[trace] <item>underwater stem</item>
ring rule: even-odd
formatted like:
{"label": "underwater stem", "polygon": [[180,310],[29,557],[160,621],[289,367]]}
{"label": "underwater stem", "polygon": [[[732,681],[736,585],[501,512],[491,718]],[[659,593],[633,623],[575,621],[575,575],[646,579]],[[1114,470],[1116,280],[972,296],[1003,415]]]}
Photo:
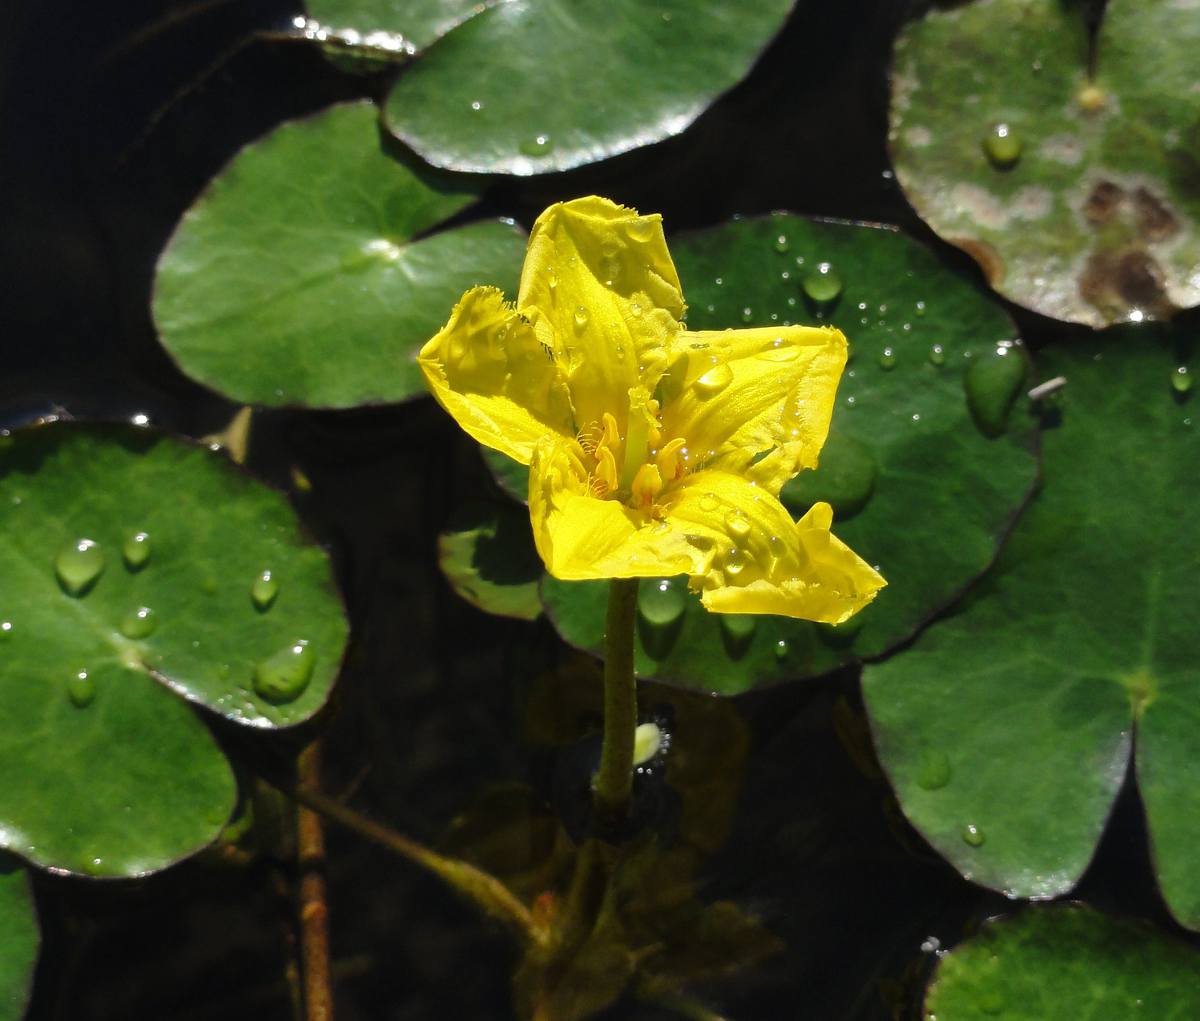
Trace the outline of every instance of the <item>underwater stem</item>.
{"label": "underwater stem", "polygon": [[604,734],[599,768],[593,779],[593,795],[597,818],[601,824],[618,822],[627,817],[632,790],[633,760],[637,717],[636,684],[634,673],[634,635],[638,578],[610,580],[605,638],[604,693]]}
{"label": "underwater stem", "polygon": [[[330,962],[328,912],[324,871],[325,855],[323,823],[319,814],[305,807],[297,806],[297,858],[300,872],[298,902],[305,1013],[306,1021],[333,1021],[333,1004]],[[313,742],[300,753],[298,760],[298,775],[301,783],[309,788],[318,789],[320,780],[320,740]]]}
{"label": "underwater stem", "polygon": [[544,943],[547,935],[534,921],[528,908],[497,878],[464,861],[444,856],[361,814],[338,801],[308,787],[300,787],[289,793],[294,800],[325,817],[389,849],[412,862],[431,871],[490,916],[515,928],[530,942]]}

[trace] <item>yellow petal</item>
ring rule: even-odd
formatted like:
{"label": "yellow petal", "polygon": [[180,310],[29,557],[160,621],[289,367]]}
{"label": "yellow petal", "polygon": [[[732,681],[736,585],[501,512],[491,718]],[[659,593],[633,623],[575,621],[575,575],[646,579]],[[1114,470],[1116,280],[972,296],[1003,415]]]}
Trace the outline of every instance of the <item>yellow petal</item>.
{"label": "yellow petal", "polygon": [[711,566],[698,581],[704,606],[715,612],[776,614],[838,624],[870,602],[885,582],[876,572],[829,532],[833,516],[828,504],[818,503],[798,522],[793,522],[786,508],[769,492],[737,475],[717,470],[704,470],[687,477],[661,501],[669,525],[711,546]]}
{"label": "yellow petal", "polygon": [[691,542],[687,535],[641,511],[629,508],[616,500],[606,500],[595,497],[570,440],[547,438],[536,446],[530,472],[529,506],[535,544],[550,574],[565,580],[599,579],[621,577],[649,577],[704,573],[712,554]]}
{"label": "yellow petal", "polygon": [[774,493],[801,469],[815,467],[829,428],[838,383],[846,360],[847,345],[844,336],[834,328],[792,327],[685,333],[678,338],[678,346],[689,353],[686,368],[676,375],[676,386],[664,392],[662,420],[663,436],[687,438],[689,466],[704,466],[743,475]]}
{"label": "yellow petal", "polygon": [[679,281],[664,238],[659,214],[645,216],[595,196],[550,206],[534,224],[521,279],[518,308],[533,324],[540,342],[552,347],[568,375],[580,428],[599,420],[604,411],[617,412],[622,432],[628,390],[639,382],[652,391],[668,360],[670,347],[685,309]]}
{"label": "yellow petal", "polygon": [[538,342],[533,328],[506,303],[499,289],[479,286],[467,292],[454,309],[446,326],[422,348],[417,361],[433,394],[461,427],[477,440],[528,465],[537,439],[549,434],[574,435],[572,410],[565,378],[549,351]]}

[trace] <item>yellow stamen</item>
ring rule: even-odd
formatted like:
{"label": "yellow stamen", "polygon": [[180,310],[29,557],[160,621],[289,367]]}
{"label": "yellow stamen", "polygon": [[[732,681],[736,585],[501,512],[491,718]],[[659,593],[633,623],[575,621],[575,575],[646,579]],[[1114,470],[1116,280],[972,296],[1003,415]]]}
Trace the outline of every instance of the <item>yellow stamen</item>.
{"label": "yellow stamen", "polygon": [[604,483],[606,493],[617,489],[617,471],[615,458],[610,448],[606,445],[602,445],[597,452],[597,463],[595,473],[596,478]]}
{"label": "yellow stamen", "polygon": [[683,468],[679,454],[686,446],[686,439],[678,437],[669,442],[659,450],[656,461],[663,479],[671,481],[683,475]]}
{"label": "yellow stamen", "polygon": [[631,486],[631,501],[634,506],[641,509],[648,509],[654,502],[663,487],[663,482],[657,467],[651,464],[645,463],[638,469]]}

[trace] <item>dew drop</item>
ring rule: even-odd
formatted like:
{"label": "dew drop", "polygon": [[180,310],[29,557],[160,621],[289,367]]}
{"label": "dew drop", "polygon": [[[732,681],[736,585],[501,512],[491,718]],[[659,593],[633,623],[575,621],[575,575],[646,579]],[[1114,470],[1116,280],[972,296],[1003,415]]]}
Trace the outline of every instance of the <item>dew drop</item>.
{"label": "dew drop", "polygon": [[783,661],[787,656],[789,651],[788,642],[784,639],[779,639],[772,647],[776,661]]}
{"label": "dew drop", "polygon": [[997,437],[1005,432],[1010,411],[1027,374],[1027,363],[1020,350],[1012,345],[999,345],[990,352],[973,358],[964,375],[964,387],[969,408],[976,425],[986,436]]}
{"label": "dew drop", "polygon": [[878,363],[880,367],[885,370],[891,370],[896,364],[896,356],[893,348],[889,345],[884,347],[881,351],[878,357]]}
{"label": "dew drop", "polygon": [[724,521],[725,527],[729,534],[736,540],[743,541],[750,536],[751,524],[744,514],[738,511],[734,511],[725,516]]}
{"label": "dew drop", "polygon": [[748,558],[745,552],[737,547],[732,547],[725,555],[723,562],[723,569],[726,575],[734,577],[742,573],[748,562]]}
{"label": "dew drop", "polygon": [[72,596],[81,596],[88,590],[104,570],[105,556],[101,547],[91,539],[84,538],[75,541],[60,551],[55,561],[55,571],[61,585]]}
{"label": "dew drop", "polygon": [[841,295],[844,285],[840,276],[830,262],[820,262],[802,278],[802,288],[806,296],[819,307],[829,306]]}
{"label": "dew drop", "polygon": [[914,314],[919,317],[923,317],[926,313],[926,303],[923,301],[916,301],[914,309]]}
{"label": "dew drop", "polygon": [[68,697],[72,704],[78,708],[84,708],[88,706],[94,701],[96,694],[95,682],[91,679],[86,671],[81,671],[68,680],[67,691]]}
{"label": "dew drop", "polygon": [[536,157],[548,154],[554,149],[553,141],[548,134],[540,133],[522,141],[519,145],[520,152],[527,156]]}
{"label": "dew drop", "polygon": [[139,640],[150,636],[155,630],[157,626],[157,617],[151,608],[143,606],[126,614],[119,626],[120,633],[131,640]]}
{"label": "dew drop", "polygon": [[686,581],[680,578],[644,579],[639,586],[637,606],[641,622],[652,627],[667,627],[678,621],[684,612],[686,604]]}
{"label": "dew drop", "polygon": [[962,839],[969,845],[973,847],[979,847],[984,844],[986,838],[984,833],[976,824],[966,824],[962,830]]}
{"label": "dew drop", "polygon": [[710,369],[699,377],[693,384],[694,389],[703,397],[711,397],[723,391],[733,380],[732,371],[727,364],[721,363]]}
{"label": "dew drop", "polygon": [[948,756],[942,751],[930,749],[924,749],[919,753],[916,764],[916,782],[922,789],[930,791],[940,789],[947,785],[951,777],[951,768]]}
{"label": "dew drop", "polygon": [[1180,366],[1174,370],[1171,376],[1171,385],[1174,391],[1180,395],[1189,393],[1193,385],[1193,380],[1186,366]]}
{"label": "dew drop", "polygon": [[788,252],[790,248],[790,243],[788,237],[784,234],[781,233],[775,238],[774,245],[775,250],[782,254]]}
{"label": "dew drop", "polygon": [[137,531],[128,535],[122,547],[122,555],[127,568],[132,571],[136,571],[143,567],[149,559],[151,552],[150,537],[145,531]]}
{"label": "dew drop", "polygon": [[11,621],[4,621],[0,622],[0,642],[6,641],[11,638],[13,631],[13,625]]}
{"label": "dew drop", "polygon": [[550,267],[547,271],[546,275],[547,279],[547,284],[552,291],[555,290],[558,284],[558,280],[557,275],[553,267]]}
{"label": "dew drop", "polygon": [[471,102],[470,106],[472,110],[477,112],[481,110],[484,105],[479,100],[475,100]]}
{"label": "dew drop", "polygon": [[935,344],[931,346],[928,356],[930,363],[936,366],[942,366],[945,362],[945,352],[942,344]]}
{"label": "dew drop", "polygon": [[753,309],[750,307],[743,307],[741,315],[742,321],[745,323],[750,323],[753,319]]}
{"label": "dew drop", "polygon": [[582,305],[577,307],[573,315],[574,324],[577,331],[583,330],[586,326],[589,320],[589,316],[587,310]]}
{"label": "dew drop", "polygon": [[269,609],[278,595],[279,585],[277,580],[270,569],[264,569],[255,579],[251,587],[251,599],[257,609],[263,611]]}
{"label": "dew drop", "polygon": [[300,639],[256,664],[253,677],[254,690],[263,698],[273,703],[285,703],[295,700],[304,690],[310,681],[315,663],[315,656],[308,642]]}
{"label": "dew drop", "polygon": [[731,638],[739,642],[745,642],[753,635],[757,626],[757,617],[751,614],[721,613],[716,615],[722,630]]}
{"label": "dew drop", "polygon": [[1023,148],[1023,141],[1020,135],[1006,123],[997,123],[989,129],[982,141],[982,148],[990,164],[997,170],[1009,170],[1019,161]]}

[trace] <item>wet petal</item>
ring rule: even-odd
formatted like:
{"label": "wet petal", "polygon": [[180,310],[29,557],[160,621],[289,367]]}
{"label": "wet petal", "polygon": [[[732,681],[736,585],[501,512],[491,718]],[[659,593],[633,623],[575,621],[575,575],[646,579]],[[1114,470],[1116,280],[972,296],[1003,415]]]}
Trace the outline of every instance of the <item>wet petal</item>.
{"label": "wet petal", "polygon": [[629,508],[616,500],[604,500],[592,495],[589,480],[571,440],[546,438],[536,447],[530,471],[529,506],[535,544],[551,575],[568,580],[661,576],[706,571],[710,554],[688,540],[688,536],[642,511]]}
{"label": "wet petal", "polygon": [[552,347],[567,372],[580,425],[599,420],[605,410],[623,415],[629,388],[640,382],[651,390],[668,363],[671,345],[685,308],[678,277],[666,246],[659,214],[645,216],[595,196],[549,206],[533,226],[521,280],[518,308],[532,322],[541,342]]}
{"label": "wet petal", "polygon": [[567,381],[548,350],[540,344],[531,325],[523,319],[495,288],[477,287],[466,293],[454,309],[446,326],[422,348],[417,361],[433,394],[461,427],[477,440],[527,464],[538,440],[547,434],[568,435],[575,433]]}
{"label": "wet petal", "polygon": [[843,334],[834,328],[785,327],[775,328],[686,333],[679,336],[677,345],[688,353],[686,368],[672,371],[663,388],[662,426],[664,438],[685,437],[689,450],[688,463],[744,475],[776,495],[783,484],[801,469],[814,467],[827,434],[838,384],[846,359],[847,346]]}
{"label": "wet petal", "polygon": [[771,493],[736,474],[710,469],[687,477],[662,502],[669,524],[711,547],[712,561],[702,577],[693,580],[707,609],[718,612],[775,614],[838,624],[871,601],[885,582],[876,572],[829,532],[833,516],[828,504],[818,503],[798,522],[793,522],[786,508]]}

